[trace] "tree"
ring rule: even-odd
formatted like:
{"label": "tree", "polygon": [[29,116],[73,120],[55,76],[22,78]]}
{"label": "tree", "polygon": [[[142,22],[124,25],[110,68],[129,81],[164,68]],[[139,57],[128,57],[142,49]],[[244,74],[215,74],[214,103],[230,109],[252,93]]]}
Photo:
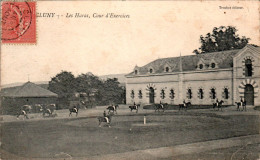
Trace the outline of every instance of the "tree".
{"label": "tree", "polygon": [[58,94],[58,104],[60,108],[66,108],[70,106],[71,101],[85,101],[85,105],[94,105],[98,104],[107,105],[112,103],[117,104],[124,103],[125,97],[125,88],[121,87],[120,84],[116,78],[112,79],[107,79],[106,81],[102,81],[96,76],[91,73],[82,74],[76,77],[70,72],[63,71],[54,77],[53,77],[49,83],[49,90],[53,92]]}
{"label": "tree", "polygon": [[102,100],[103,104],[108,104],[112,103],[116,104],[120,104],[123,102],[123,98],[122,100],[125,91],[124,88],[123,88],[119,86],[121,84],[117,81],[119,80],[116,78],[110,79],[110,78],[105,81],[104,81],[102,90],[101,95],[102,93]]}
{"label": "tree", "polygon": [[90,73],[84,74],[82,74],[77,77],[75,81],[76,81],[76,92],[86,95],[80,99],[86,101],[86,104],[90,106],[92,106],[98,104],[96,103],[101,101],[101,96],[99,91],[102,87],[103,84],[101,80],[96,76],[89,72]]}
{"label": "tree", "polygon": [[240,49],[246,46],[248,43],[250,39],[244,36],[240,37],[239,36],[239,35],[235,33],[239,30],[236,29],[236,27],[230,26],[224,27],[226,26],[220,26],[219,28],[215,27],[213,29],[212,33],[208,33],[204,36],[201,35],[200,38],[201,47],[199,49],[195,49],[193,52],[193,53],[198,54],[212,52],[229,50],[234,49]]}
{"label": "tree", "polygon": [[49,87],[48,89],[53,92],[57,94],[58,94],[58,100],[59,104],[64,105],[69,105],[69,99],[73,97],[75,92],[75,79],[74,75],[70,72],[64,71],[60,71],[62,72],[58,74],[54,77],[50,79],[52,80],[49,83]]}

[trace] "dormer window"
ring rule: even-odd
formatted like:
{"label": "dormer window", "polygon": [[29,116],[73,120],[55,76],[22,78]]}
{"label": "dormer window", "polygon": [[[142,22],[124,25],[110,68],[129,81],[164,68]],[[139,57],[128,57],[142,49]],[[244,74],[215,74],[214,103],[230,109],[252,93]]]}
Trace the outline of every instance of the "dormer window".
{"label": "dormer window", "polygon": [[207,64],[205,60],[201,58],[198,62],[196,68],[199,70],[204,69],[204,67],[208,68],[207,67],[208,62]]}
{"label": "dormer window", "polygon": [[153,69],[151,67],[149,70],[150,73],[153,73]]}
{"label": "dormer window", "polygon": [[211,68],[215,68],[216,66],[216,64],[215,63],[211,63]]}
{"label": "dormer window", "polygon": [[199,69],[203,69],[203,64],[199,64]]}
{"label": "dormer window", "polygon": [[139,67],[136,65],[134,69],[134,73],[136,76],[139,72]]}
{"label": "dormer window", "polygon": [[164,66],[164,70],[163,71],[167,73],[167,72],[171,72],[172,70],[171,71],[172,67],[172,66],[169,65],[167,61],[166,64]]}

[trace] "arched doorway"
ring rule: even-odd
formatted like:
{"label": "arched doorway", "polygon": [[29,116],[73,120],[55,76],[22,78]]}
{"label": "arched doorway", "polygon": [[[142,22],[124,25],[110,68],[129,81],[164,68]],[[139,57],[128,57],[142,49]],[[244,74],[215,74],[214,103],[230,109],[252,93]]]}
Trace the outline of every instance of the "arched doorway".
{"label": "arched doorway", "polygon": [[151,86],[149,89],[149,103],[154,103],[154,90]]}
{"label": "arched doorway", "polygon": [[249,105],[254,105],[254,88],[251,84],[247,84],[245,87],[244,94],[244,99],[246,100],[246,104]]}

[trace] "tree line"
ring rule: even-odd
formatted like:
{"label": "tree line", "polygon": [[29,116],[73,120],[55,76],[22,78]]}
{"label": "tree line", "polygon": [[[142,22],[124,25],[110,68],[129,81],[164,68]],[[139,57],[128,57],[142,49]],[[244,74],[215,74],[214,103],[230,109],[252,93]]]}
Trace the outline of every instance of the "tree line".
{"label": "tree line", "polygon": [[[222,26],[218,27],[214,27],[211,33],[207,33],[205,36],[201,35],[199,41],[200,39],[201,46],[197,49],[194,50],[193,53],[198,54],[202,54],[206,53],[223,51],[228,50],[237,49],[241,49],[247,45],[249,43],[250,39],[245,36],[240,37],[238,33],[237,35],[237,28],[233,26]],[[254,46],[258,46],[256,45],[252,44]]]}
{"label": "tree line", "polygon": [[86,103],[87,107],[91,106],[99,105],[120,104],[125,103],[125,87],[120,85],[117,78],[102,80],[97,76],[91,73],[82,74],[76,77],[70,72],[66,71],[62,71],[59,73],[49,81],[49,90],[57,94],[58,94],[57,105],[58,103],[59,108],[66,108],[70,106],[72,101],[83,101]]}

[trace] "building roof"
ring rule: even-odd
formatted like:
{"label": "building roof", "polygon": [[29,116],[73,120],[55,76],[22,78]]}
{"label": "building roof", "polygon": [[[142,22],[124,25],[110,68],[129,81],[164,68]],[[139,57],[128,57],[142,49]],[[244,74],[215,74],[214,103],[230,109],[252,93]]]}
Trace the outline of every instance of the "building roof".
{"label": "building roof", "polygon": [[[233,64],[233,57],[242,49],[237,49],[235,50],[230,50],[226,51],[216,52],[201,54],[184,56],[164,58],[158,59],[149,63],[148,64],[141,67],[136,67],[134,68],[138,70],[138,75],[149,75],[149,69],[153,69],[153,74],[165,73],[165,68],[166,66],[170,68],[169,73],[173,72],[188,71],[193,71],[198,70],[198,64],[202,63],[203,65],[208,66],[212,63],[215,63],[217,67],[215,68],[223,69],[228,68],[232,68]],[[259,50],[260,47],[253,47],[252,45],[248,45],[248,47],[253,48]],[[130,73],[125,76],[130,76],[135,75],[134,71]]]}
{"label": "building roof", "polygon": [[37,85],[31,82],[28,82],[23,85],[18,87],[14,87],[6,89],[3,89],[1,92],[1,96],[4,97],[55,97],[59,96],[57,94],[52,92]]}

